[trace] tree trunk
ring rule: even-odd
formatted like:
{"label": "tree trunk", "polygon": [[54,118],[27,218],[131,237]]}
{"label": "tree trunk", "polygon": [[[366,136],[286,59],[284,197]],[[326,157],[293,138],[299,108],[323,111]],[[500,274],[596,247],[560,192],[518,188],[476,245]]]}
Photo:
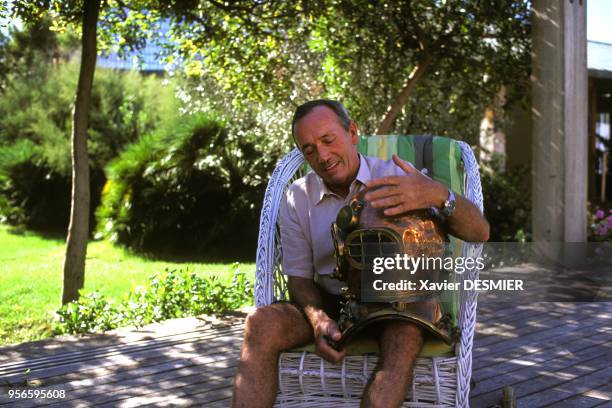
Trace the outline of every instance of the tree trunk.
{"label": "tree trunk", "polygon": [[97,51],[97,42],[96,33],[100,4],[100,0],[86,0],[84,4],[82,27],[82,52],[80,70],[73,116],[72,147],[72,188],[70,222],[68,229],[64,273],[62,300],[62,305],[79,298],[79,290],[84,286],[85,262],[89,232],[90,189],[89,180],[89,163],[87,145],[87,137],[88,117],[93,79],[95,70]]}
{"label": "tree trunk", "polygon": [[409,76],[407,81],[397,97],[393,100],[380,124],[376,130],[375,133],[379,135],[383,135],[388,134],[390,128],[393,122],[397,117],[412,91],[413,91],[420,79],[425,73],[431,64],[433,59],[432,54],[426,52],[421,60],[413,70]]}

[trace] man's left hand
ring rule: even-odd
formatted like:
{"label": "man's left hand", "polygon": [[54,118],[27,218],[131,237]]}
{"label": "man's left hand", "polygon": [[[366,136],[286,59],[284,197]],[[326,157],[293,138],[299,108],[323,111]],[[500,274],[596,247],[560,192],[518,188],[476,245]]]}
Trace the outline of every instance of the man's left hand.
{"label": "man's left hand", "polygon": [[373,208],[385,208],[384,215],[391,216],[401,214],[407,211],[432,207],[441,207],[448,196],[448,190],[444,185],[430,178],[417,169],[411,164],[402,160],[395,153],[392,158],[396,165],[403,169],[406,174],[398,176],[390,176],[373,179],[366,183],[366,188],[375,190],[366,193],[365,198]]}

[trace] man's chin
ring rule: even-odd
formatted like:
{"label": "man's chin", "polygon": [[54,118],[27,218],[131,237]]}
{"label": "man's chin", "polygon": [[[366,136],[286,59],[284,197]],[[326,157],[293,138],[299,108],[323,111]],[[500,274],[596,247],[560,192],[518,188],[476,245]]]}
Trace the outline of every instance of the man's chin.
{"label": "man's chin", "polygon": [[327,186],[331,189],[340,189],[350,187],[350,180],[348,183],[346,177],[326,177],[328,178],[323,178],[323,180]]}

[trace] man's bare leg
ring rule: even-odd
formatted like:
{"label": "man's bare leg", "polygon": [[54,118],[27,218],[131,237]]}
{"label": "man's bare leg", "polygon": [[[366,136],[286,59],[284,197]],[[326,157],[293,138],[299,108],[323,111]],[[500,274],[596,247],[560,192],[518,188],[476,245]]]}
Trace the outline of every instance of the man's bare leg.
{"label": "man's bare leg", "polygon": [[249,314],[246,319],[244,339],[238,368],[234,381],[232,406],[236,408],[241,407],[271,407],[275,401],[278,385],[278,359],[281,352],[291,348],[299,346],[312,341],[313,335],[311,326],[297,307],[289,303],[278,303],[259,308]]}
{"label": "man's bare leg", "polygon": [[380,340],[380,359],[376,369],[364,391],[361,404],[362,407],[400,407],[405,397],[408,387],[411,383],[415,360],[423,345],[423,336],[421,330],[412,323],[397,321],[387,323],[384,328]]}

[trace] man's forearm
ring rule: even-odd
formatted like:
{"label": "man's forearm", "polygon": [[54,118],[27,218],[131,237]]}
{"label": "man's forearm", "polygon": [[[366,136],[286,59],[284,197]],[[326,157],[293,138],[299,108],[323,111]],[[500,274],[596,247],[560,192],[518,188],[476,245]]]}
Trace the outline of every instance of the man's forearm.
{"label": "man's forearm", "polygon": [[314,328],[315,323],[325,318],[328,318],[327,314],[323,311],[321,294],[319,289],[315,284],[313,280],[309,279],[289,276],[288,281],[288,287],[291,299],[293,301],[303,308],[311,324]]}
{"label": "man's forearm", "polygon": [[456,204],[454,212],[448,220],[449,229],[451,234],[463,240],[470,242],[486,242],[489,238],[489,224],[475,205],[465,198],[458,195],[456,197]]}
{"label": "man's forearm", "polygon": [[334,350],[330,344],[330,340],[338,342],[341,338],[341,333],[338,328],[337,323],[329,317],[322,307],[322,299],[320,290],[316,285],[312,279],[301,278],[297,277],[289,277],[288,282],[288,287],[291,298],[297,304],[302,307],[312,327],[315,346],[318,355],[331,362],[338,363],[344,356],[344,351]]}
{"label": "man's forearm", "polygon": [[[403,176],[386,176],[370,180],[365,184],[370,191],[365,195],[365,199],[375,208],[384,208],[384,215],[391,216],[398,215],[413,210],[434,207],[442,209],[449,195],[448,189],[443,183],[434,180],[423,174],[412,165],[400,159],[397,155],[393,155],[394,163],[407,173]],[[476,206],[468,200],[456,195],[454,211],[448,220],[449,233],[469,242],[486,242],[489,237],[489,225]]]}

